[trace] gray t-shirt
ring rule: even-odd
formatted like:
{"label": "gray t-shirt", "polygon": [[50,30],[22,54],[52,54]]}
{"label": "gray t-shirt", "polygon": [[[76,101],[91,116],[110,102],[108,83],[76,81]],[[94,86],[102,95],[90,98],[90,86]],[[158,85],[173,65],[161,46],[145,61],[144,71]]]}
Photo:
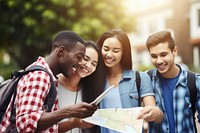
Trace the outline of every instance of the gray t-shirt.
{"label": "gray t-shirt", "polygon": [[[58,101],[59,107],[60,108],[64,108],[62,107],[68,106],[73,104],[82,102],[81,97],[81,89],[77,92],[75,92],[71,91],[66,88],[65,88],[60,84],[58,82],[58,95],[59,103]],[[81,129],[77,128],[75,128],[71,130],[65,133],[82,133]],[[66,119],[62,120],[64,121],[68,120]]]}

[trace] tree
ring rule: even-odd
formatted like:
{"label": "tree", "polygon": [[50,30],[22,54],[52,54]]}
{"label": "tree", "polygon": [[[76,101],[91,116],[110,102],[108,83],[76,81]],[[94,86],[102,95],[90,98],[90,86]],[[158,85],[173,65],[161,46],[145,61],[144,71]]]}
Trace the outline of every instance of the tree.
{"label": "tree", "polygon": [[20,68],[25,68],[29,64],[35,60],[38,55],[44,56],[50,52],[51,48],[51,41],[54,34],[60,31],[68,29],[68,30],[72,30],[81,35],[85,39],[93,40],[96,41],[101,33],[108,29],[115,28],[121,28],[126,31],[132,31],[134,28],[134,17],[125,15],[125,10],[122,4],[122,0],[56,0],[31,0],[27,1],[21,0],[0,0],[0,38],[1,42],[0,49],[2,49],[11,56],[12,61]]}

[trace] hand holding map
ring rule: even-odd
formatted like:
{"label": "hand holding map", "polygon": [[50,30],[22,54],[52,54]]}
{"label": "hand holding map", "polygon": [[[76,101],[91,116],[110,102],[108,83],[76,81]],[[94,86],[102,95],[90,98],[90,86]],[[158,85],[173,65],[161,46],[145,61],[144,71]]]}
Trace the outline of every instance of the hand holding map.
{"label": "hand holding map", "polygon": [[89,123],[90,123],[104,127],[120,132],[125,133],[141,133],[142,131],[143,119],[137,119],[137,117],[142,108],[143,107],[135,107],[133,108],[122,108],[124,109],[119,108],[115,109],[115,108],[104,109],[100,109],[96,110],[94,114],[90,117],[84,118],[83,120]]}

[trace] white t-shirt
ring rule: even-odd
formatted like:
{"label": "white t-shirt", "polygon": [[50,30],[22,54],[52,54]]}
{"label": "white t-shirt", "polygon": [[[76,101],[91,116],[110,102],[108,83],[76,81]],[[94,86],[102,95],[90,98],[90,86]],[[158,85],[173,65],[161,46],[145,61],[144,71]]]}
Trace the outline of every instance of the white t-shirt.
{"label": "white t-shirt", "polygon": [[[65,88],[59,83],[58,84],[58,95],[59,103],[58,101],[59,107],[60,108],[62,108],[66,106],[73,105],[73,104],[82,102],[81,97],[81,88],[78,92],[74,92],[69,90]],[[71,130],[65,133],[82,133],[81,129],[77,128],[75,128]],[[62,120],[64,121],[68,120],[66,119]]]}

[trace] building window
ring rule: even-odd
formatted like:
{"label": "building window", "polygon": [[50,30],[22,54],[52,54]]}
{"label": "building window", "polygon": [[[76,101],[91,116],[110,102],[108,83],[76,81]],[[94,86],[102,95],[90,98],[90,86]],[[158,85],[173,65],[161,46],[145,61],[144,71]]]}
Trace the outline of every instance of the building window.
{"label": "building window", "polygon": [[200,2],[198,2],[194,4],[193,3],[190,9],[190,32],[191,38],[199,38],[200,36]]}
{"label": "building window", "polygon": [[198,19],[198,25],[200,28],[200,9],[198,9],[197,13],[198,11],[198,17],[197,15]]}

